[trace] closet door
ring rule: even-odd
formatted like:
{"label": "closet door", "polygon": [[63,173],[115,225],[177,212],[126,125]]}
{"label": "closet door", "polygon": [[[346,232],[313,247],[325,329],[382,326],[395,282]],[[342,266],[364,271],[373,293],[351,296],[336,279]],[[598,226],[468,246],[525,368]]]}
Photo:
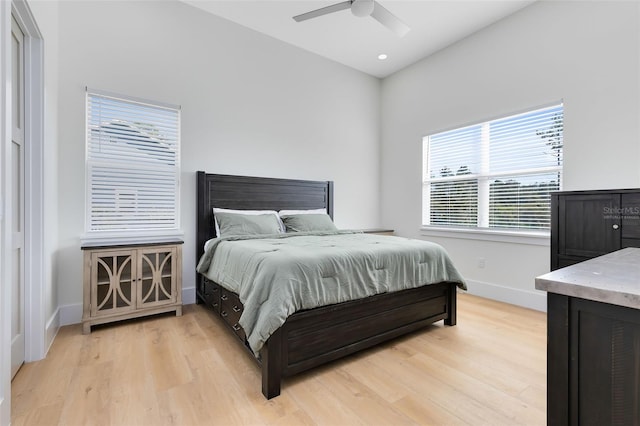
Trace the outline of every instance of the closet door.
{"label": "closet door", "polygon": [[25,359],[25,333],[24,326],[25,322],[24,279],[24,255],[25,243],[24,222],[25,192],[24,180],[25,172],[24,83],[24,35],[16,21],[12,18],[11,40],[12,48],[12,120],[11,167],[12,181],[11,196],[12,218],[12,255],[11,270],[12,300],[11,307],[12,311],[11,336],[11,370],[13,378]]}

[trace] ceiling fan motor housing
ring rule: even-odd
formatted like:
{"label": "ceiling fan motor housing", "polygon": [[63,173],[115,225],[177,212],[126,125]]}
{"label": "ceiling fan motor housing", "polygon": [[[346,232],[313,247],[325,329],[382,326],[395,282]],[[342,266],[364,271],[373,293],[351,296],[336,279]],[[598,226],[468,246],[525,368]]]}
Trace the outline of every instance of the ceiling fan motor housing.
{"label": "ceiling fan motor housing", "polygon": [[353,15],[357,17],[365,17],[370,16],[392,31],[396,33],[399,37],[403,37],[410,29],[406,24],[374,0],[346,0],[341,2],[295,16],[292,18],[297,22],[304,21],[347,9],[350,9]]}
{"label": "ceiling fan motor housing", "polygon": [[351,10],[352,14],[358,17],[363,17],[370,16],[374,9],[374,0],[352,0]]}

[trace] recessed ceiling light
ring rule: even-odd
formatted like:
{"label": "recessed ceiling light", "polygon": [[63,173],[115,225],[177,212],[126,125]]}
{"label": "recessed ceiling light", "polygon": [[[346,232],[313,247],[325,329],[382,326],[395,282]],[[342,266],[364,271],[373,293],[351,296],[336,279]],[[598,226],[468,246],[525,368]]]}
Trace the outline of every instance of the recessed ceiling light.
{"label": "recessed ceiling light", "polygon": [[379,60],[383,60],[387,59],[388,56],[385,54],[380,54],[379,56],[378,54],[378,58]]}

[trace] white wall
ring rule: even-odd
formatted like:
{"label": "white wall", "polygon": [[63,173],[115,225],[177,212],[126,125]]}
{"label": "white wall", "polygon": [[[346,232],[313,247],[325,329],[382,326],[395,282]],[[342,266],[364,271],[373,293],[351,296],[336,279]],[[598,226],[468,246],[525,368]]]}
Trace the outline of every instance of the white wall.
{"label": "white wall", "polygon": [[[177,2],[101,2],[65,1],[60,3],[59,24],[59,200],[59,245],[57,255],[58,300],[64,313],[63,323],[80,320],[80,304],[82,300],[82,259],[80,239],[84,231],[85,188],[84,154],[85,86],[182,106],[182,161],[181,204],[182,226],[185,233],[183,286],[193,288],[195,279],[195,174],[197,170],[219,173],[335,181],[335,221],[339,227],[369,227],[379,225],[379,104],[380,84],[379,80]],[[188,301],[194,297],[192,291],[185,294]]]}
{"label": "white wall", "polygon": [[[182,221],[185,238],[183,282],[186,288],[193,287],[195,255],[195,171],[316,179],[333,179],[336,183],[336,222],[342,227],[386,226],[394,228],[399,235],[427,238],[420,235],[421,139],[425,134],[561,100],[565,102],[565,189],[630,187],[640,185],[638,129],[638,5],[631,2],[540,2],[382,81],[382,99],[379,80],[176,2],[60,2],[59,15],[39,14],[38,21],[46,28],[53,19],[59,27],[59,55],[46,61],[59,72],[58,129],[58,192],[52,189],[53,223],[57,223],[57,249],[52,261],[62,324],[80,320],[82,265],[79,239],[84,231],[84,86],[182,105]],[[549,270],[549,247],[429,236],[447,248],[475,291],[530,306],[543,307],[544,295],[533,290],[533,277]],[[479,253],[486,259],[486,269],[477,268]],[[55,108],[48,106],[48,115],[53,118]]]}
{"label": "white wall", "polygon": [[[560,100],[564,100],[564,190],[636,187],[640,186],[640,133],[639,129],[640,69],[640,5],[636,2],[594,2],[556,1],[537,3],[383,80],[382,92],[382,216],[384,225],[395,229],[399,235],[431,239],[444,245],[469,282],[472,292],[541,309],[545,306],[544,294],[534,290],[534,277],[549,270],[549,246],[544,246],[425,236],[421,235],[421,138],[431,133],[506,115]],[[486,258],[486,268],[478,268],[478,257]]]}

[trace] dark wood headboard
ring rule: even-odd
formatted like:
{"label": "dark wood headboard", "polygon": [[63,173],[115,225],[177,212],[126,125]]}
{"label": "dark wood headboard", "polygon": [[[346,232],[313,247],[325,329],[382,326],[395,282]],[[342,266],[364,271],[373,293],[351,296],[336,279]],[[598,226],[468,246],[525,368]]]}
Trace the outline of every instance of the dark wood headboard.
{"label": "dark wood headboard", "polygon": [[326,208],[329,215],[333,218],[333,181],[314,181],[240,176],[213,174],[208,174],[202,171],[197,171],[197,240],[196,261],[200,258],[204,251],[204,245],[207,240],[215,237],[215,228],[213,224],[213,207],[233,209],[256,210],[311,209]]}

